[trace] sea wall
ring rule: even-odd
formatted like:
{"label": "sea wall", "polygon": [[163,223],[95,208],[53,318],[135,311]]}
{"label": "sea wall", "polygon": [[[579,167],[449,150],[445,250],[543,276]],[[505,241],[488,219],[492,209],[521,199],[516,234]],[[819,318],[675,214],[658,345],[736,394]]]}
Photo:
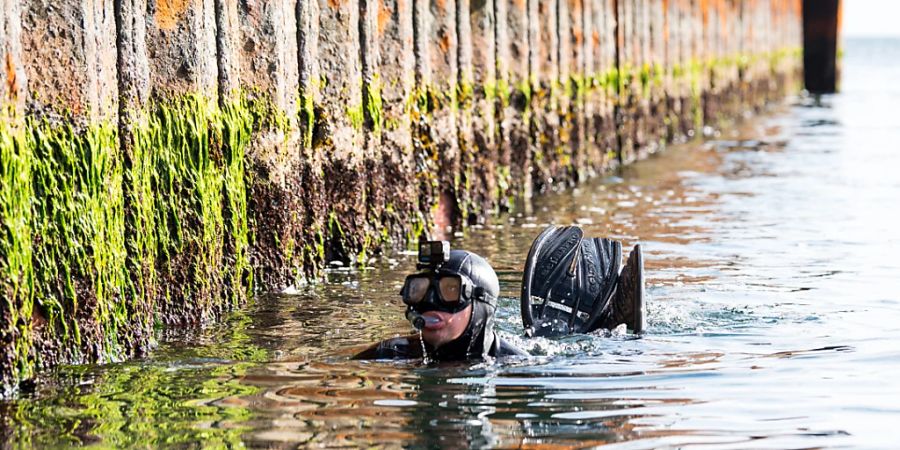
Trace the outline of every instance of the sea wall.
{"label": "sea wall", "polygon": [[147,352],[158,326],[194,326],[216,319],[257,292],[277,290],[319,276],[326,262],[361,263],[382,247],[407,245],[425,234],[437,235],[513,208],[517,198],[577,182],[641,158],[794,90],[801,60],[801,0],[246,0],[0,0],[0,56],[4,67],[0,98],[0,378],[8,388],[55,364],[118,360]]}

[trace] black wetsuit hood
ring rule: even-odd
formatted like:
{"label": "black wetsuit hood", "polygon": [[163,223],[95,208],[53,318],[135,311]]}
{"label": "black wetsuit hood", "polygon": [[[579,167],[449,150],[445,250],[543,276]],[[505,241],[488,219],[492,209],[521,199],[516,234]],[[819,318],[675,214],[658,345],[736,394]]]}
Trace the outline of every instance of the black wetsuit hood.
{"label": "black wetsuit hood", "polygon": [[485,259],[474,253],[461,250],[452,250],[448,261],[441,266],[441,272],[447,272],[454,273],[468,277],[476,287],[483,289],[483,296],[472,301],[472,314],[466,329],[460,337],[436,349],[426,342],[425,346],[429,356],[437,360],[444,361],[462,360],[476,358],[486,358],[495,353],[497,342],[493,328],[496,300],[499,294],[499,282],[495,272]]}

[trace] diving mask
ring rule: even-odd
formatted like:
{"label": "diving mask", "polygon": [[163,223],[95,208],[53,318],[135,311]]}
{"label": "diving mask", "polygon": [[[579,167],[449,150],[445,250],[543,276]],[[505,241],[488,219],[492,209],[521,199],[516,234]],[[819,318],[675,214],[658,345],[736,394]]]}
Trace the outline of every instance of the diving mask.
{"label": "diving mask", "polygon": [[421,310],[438,310],[453,313],[461,311],[473,301],[484,296],[483,289],[474,286],[469,278],[458,274],[425,272],[408,276],[401,290],[400,294],[404,303],[409,306]]}

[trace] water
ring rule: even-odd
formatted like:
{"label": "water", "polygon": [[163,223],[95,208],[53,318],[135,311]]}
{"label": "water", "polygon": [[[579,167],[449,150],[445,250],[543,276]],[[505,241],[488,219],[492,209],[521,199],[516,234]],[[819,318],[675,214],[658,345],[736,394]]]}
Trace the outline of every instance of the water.
{"label": "water", "polygon": [[[896,113],[900,98],[900,40],[847,41],[843,93],[819,100],[801,99],[771,116],[727,131],[704,145],[674,149],[607,179],[536,199],[530,212],[501,218],[456,240],[453,246],[474,249],[488,257],[500,276],[503,297],[499,325],[504,335],[538,356],[500,363],[423,366],[416,362],[381,363],[348,361],[347,356],[371,341],[408,331],[397,295],[404,274],[414,266],[412,254],[394,254],[373,262],[365,272],[331,271],[326,282],[300,294],[265,297],[223,324],[201,332],[169,331],[158,351],[145,360],[106,366],[65,367],[45,376],[35,393],[0,404],[7,441],[13,446],[204,446],[305,447],[412,446],[439,447],[586,446],[609,444],[617,448],[688,447],[736,448],[893,447],[898,440],[892,427],[900,415],[900,343],[900,225],[900,116]],[[552,339],[521,339],[517,300],[522,265],[530,240],[548,223],[581,223],[588,234],[644,243],[650,296],[648,333],[640,340],[620,333]]]}

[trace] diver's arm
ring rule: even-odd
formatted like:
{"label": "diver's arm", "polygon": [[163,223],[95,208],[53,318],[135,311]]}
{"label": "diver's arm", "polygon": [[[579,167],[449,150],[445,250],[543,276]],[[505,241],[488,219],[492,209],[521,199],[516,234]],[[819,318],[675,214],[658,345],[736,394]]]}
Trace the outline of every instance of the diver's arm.
{"label": "diver's arm", "polygon": [[404,359],[415,359],[422,358],[422,347],[419,341],[419,337],[415,335],[405,336],[390,338],[374,344],[351,358],[355,360]]}

